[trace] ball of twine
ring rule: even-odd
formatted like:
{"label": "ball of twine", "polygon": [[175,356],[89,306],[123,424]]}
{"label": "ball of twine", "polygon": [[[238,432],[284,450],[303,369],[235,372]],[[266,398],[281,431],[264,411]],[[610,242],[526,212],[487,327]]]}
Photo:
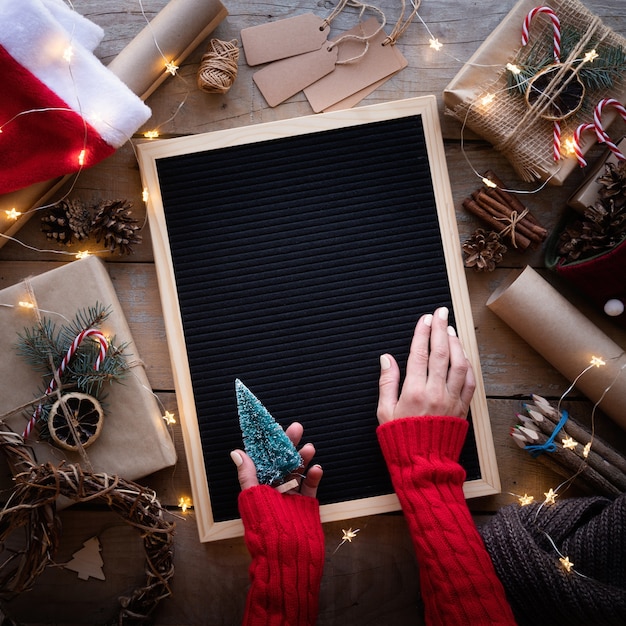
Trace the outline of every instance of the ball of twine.
{"label": "ball of twine", "polygon": [[211,39],[207,51],[202,57],[198,72],[197,81],[198,87],[204,92],[222,94],[228,91],[236,79],[238,68],[239,49],[236,40],[232,40],[227,42],[216,39]]}

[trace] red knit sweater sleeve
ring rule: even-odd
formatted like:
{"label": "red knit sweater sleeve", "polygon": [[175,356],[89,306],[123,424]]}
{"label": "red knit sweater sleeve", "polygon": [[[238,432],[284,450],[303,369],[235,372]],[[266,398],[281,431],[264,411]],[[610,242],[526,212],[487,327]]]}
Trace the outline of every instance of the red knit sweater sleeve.
{"label": "red knit sweater sleeve", "polygon": [[243,622],[244,626],[284,626],[288,625],[313,626],[317,620],[319,592],[324,562],[325,546],[317,499],[298,495],[280,494],[269,486],[261,485],[244,490],[239,494],[238,506],[245,530],[244,538],[252,559],[249,571],[251,584],[248,594]]}
{"label": "red knit sweater sleeve", "polygon": [[468,428],[468,421],[453,417],[409,417],[386,423],[378,427],[377,434],[392,480],[410,530],[418,561],[427,624],[447,626],[464,625],[510,625],[515,623],[511,609],[506,599],[504,590],[468,509],[462,489],[466,474],[458,461]]}

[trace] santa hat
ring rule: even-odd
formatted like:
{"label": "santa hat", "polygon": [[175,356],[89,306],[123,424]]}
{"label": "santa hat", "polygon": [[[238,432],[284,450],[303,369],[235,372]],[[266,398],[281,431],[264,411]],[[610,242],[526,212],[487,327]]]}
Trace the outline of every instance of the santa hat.
{"label": "santa hat", "polygon": [[3,84],[3,95],[0,101],[0,193],[7,193],[34,183],[72,173],[95,164],[111,154],[124,143],[151,115],[150,109],[116,76],[101,63],[92,52],[103,36],[101,28],[70,9],[60,0],[0,0],[0,72]]}

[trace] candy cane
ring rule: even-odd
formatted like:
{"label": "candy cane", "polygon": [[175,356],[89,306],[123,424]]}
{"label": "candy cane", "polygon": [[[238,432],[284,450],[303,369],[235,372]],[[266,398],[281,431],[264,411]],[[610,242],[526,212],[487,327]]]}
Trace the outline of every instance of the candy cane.
{"label": "candy cane", "polygon": [[598,102],[594,110],[594,125],[596,134],[600,143],[606,143],[607,147],[612,151],[619,160],[626,160],[626,156],[624,156],[615,143],[611,141],[610,137],[603,128],[602,119],[602,113],[605,107],[610,106],[616,109],[622,118],[626,121],[626,108],[618,101],[612,98],[604,98]]}
{"label": "candy cane", "polygon": [[561,38],[560,21],[557,15],[550,7],[544,6],[540,6],[534,8],[529,12],[524,20],[522,28],[522,46],[528,45],[529,37],[529,31],[530,23],[537,14],[542,13],[548,15],[552,23],[553,29],[553,54],[556,61],[560,61],[561,47]]}
{"label": "candy cane", "polygon": [[[56,371],[56,375],[51,380],[46,390],[45,395],[49,395],[56,387],[56,380],[61,377],[78,348],[82,342],[86,337],[91,337],[95,339],[99,342],[99,351],[93,369],[97,371],[106,355],[108,347],[108,341],[101,331],[93,328],[81,331],[73,341]],[[35,426],[42,412],[42,404],[39,404],[27,424],[23,434],[24,439],[28,438]]]}
{"label": "candy cane", "polygon": [[595,123],[584,123],[579,125],[576,129],[574,133],[573,140],[573,146],[574,152],[580,166],[581,167],[585,167],[587,163],[583,156],[582,149],[580,144],[581,140],[581,134],[589,130],[595,130]]}
{"label": "candy cane", "polygon": [[553,157],[555,162],[560,160],[561,129],[560,124],[558,120],[554,120],[553,127]]}

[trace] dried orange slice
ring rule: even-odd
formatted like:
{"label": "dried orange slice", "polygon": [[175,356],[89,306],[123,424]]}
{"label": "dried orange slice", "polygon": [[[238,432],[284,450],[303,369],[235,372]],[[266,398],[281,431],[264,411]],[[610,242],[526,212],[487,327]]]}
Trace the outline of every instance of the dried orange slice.
{"label": "dried orange slice", "polygon": [[84,449],[95,442],[101,431],[104,415],[101,404],[93,397],[87,394],[79,392],[71,392],[64,395],[54,403],[50,410],[48,418],[48,427],[53,441],[59,446],[68,450],[77,451],[79,447],[76,441],[76,436]]}

